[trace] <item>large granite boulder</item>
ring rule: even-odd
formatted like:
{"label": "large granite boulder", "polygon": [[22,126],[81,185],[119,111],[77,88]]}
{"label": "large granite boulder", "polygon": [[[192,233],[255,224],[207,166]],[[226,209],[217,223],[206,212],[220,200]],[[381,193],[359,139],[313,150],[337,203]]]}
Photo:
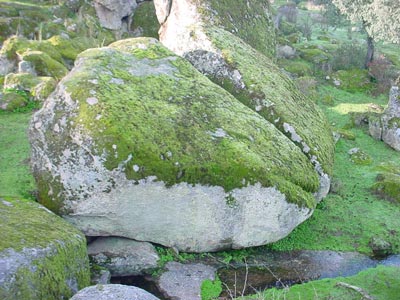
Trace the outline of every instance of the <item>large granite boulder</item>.
{"label": "large granite boulder", "polygon": [[79,290],[90,284],[89,262],[87,257],[85,237],[71,225],[42,206],[34,202],[20,199],[0,198],[0,226],[2,238],[0,242],[0,299],[8,300],[47,299],[68,299]]}
{"label": "large granite boulder", "polygon": [[319,189],[319,174],[304,151],[260,114],[244,105],[223,89],[206,78],[189,63],[171,52],[154,39],[140,38],[116,42],[108,47],[88,50],[80,54],[73,69],[59,84],[55,91],[45,102],[43,108],[34,115],[30,128],[33,170],[38,187],[40,202],[62,215],[89,236],[119,236],[141,241],[148,241],[183,250],[196,252],[255,246],[275,241],[289,234],[291,230],[310,216],[316,204],[315,194]]}
{"label": "large granite boulder", "polygon": [[159,300],[158,298],[144,290],[133,286],[128,286],[116,284],[109,284],[103,285],[99,284],[99,285],[87,287],[75,294],[70,300],[108,300],[112,299],[125,300]]}
{"label": "large granite boulder", "polygon": [[382,114],[377,114],[369,117],[369,131],[371,136],[378,140],[382,140],[391,147],[396,150],[400,152],[400,92],[399,87],[393,86],[390,91],[388,106]]}
{"label": "large granite boulder", "polygon": [[[265,51],[254,40],[246,38],[241,32],[250,32],[256,37],[274,36],[272,24],[265,21],[263,26],[253,25],[254,29],[249,31],[243,20],[249,20],[256,23],[260,20],[269,20],[269,8],[266,1],[243,1],[240,5],[236,1],[223,1],[205,0],[198,1],[184,0],[175,0],[170,2],[155,0],[156,10],[160,20],[165,20],[161,23],[160,34],[160,41],[174,52],[186,58],[200,71],[229,92],[244,104],[267,120],[296,144],[314,165],[320,177],[320,190],[316,197],[320,200],[328,193],[330,184],[329,175],[332,171],[334,147],[329,124],[324,115],[312,101],[299,92],[291,80],[265,55]],[[239,18],[227,18],[236,5],[242,6],[243,17]],[[164,6],[170,5],[169,9]],[[234,30],[229,28],[235,26]]]}

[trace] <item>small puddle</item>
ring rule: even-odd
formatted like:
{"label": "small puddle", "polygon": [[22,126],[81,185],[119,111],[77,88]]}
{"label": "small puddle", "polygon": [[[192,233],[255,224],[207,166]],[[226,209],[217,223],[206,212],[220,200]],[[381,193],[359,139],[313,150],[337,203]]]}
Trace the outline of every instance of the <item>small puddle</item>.
{"label": "small puddle", "polygon": [[394,255],[382,260],[378,260],[372,259],[367,256],[354,252],[314,251],[306,251],[279,252],[271,252],[254,257],[245,264],[234,264],[229,267],[219,268],[218,274],[222,282],[226,283],[225,295],[232,293],[236,295],[246,294],[253,294],[258,291],[273,287],[281,287],[323,278],[345,277],[354,275],[365,269],[375,267],[379,264],[394,266],[400,266],[400,255]]}

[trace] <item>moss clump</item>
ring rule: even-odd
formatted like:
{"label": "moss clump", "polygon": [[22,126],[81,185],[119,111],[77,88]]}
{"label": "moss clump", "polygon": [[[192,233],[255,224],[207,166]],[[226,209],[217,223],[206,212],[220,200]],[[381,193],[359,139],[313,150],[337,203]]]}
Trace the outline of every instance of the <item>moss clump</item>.
{"label": "moss clump", "polygon": [[337,129],[336,131],[340,136],[342,138],[349,140],[355,140],[356,138],[356,136],[352,131],[348,130],[341,128],[343,129]]}
{"label": "moss clump", "polygon": [[374,87],[373,83],[371,83],[369,75],[367,70],[354,69],[350,70],[341,70],[336,72],[332,74],[332,78],[339,81],[338,89],[339,88],[349,92],[362,92],[371,91]]}
{"label": "moss clump", "polygon": [[332,59],[332,55],[325,51],[317,48],[310,48],[312,49],[302,48],[304,49],[300,49],[300,57],[309,62],[318,65],[329,61]]}
{"label": "moss clump", "polygon": [[372,159],[370,155],[362,150],[358,148],[353,148],[349,150],[350,161],[355,164],[358,165],[369,165],[372,163]]}
{"label": "moss clump", "polygon": [[376,183],[373,184],[372,189],[376,194],[383,198],[396,203],[400,203],[400,169],[395,170],[378,174],[376,179]]}
{"label": "moss clump", "polygon": [[4,110],[10,111],[14,111],[20,108],[24,107],[28,104],[29,100],[28,98],[20,93],[18,93],[18,90],[13,91],[12,90],[8,91],[3,94],[2,95],[0,99],[0,108]]}
{"label": "moss clump", "polygon": [[201,292],[201,300],[210,300],[217,299],[221,293],[222,291],[222,283],[218,278],[213,281],[209,279],[204,280],[202,283],[200,288]]}
{"label": "moss clump", "polygon": [[135,10],[132,22],[132,31],[137,32],[140,36],[151,37],[158,39],[158,31],[160,26],[156,16],[155,7],[153,2],[141,2]]}
{"label": "moss clump", "polygon": [[48,76],[53,77],[58,80],[59,80],[67,74],[68,70],[64,65],[57,61],[53,59],[46,53],[39,51],[27,51],[22,54],[24,60],[32,63],[36,72],[40,76]]}
{"label": "moss clump", "polygon": [[47,43],[51,44],[62,57],[65,60],[70,61],[74,61],[77,55],[86,49],[99,46],[97,40],[93,38],[85,37],[79,37],[71,39],[64,38],[59,35],[55,35],[46,41]]}
{"label": "moss clump", "polygon": [[[16,299],[56,299],[69,298],[78,290],[90,284],[89,264],[87,256],[85,238],[80,232],[63,220],[32,201],[6,197],[8,198],[0,198],[0,208],[2,212],[0,219],[2,233],[5,237],[0,243],[0,258],[12,260],[16,252],[18,256],[25,258],[13,262],[18,266],[13,272],[6,270],[5,284],[0,287],[0,297],[7,300]],[[31,253],[30,249],[35,249]]]}
{"label": "moss clump", "polygon": [[5,86],[6,88],[10,88],[29,91],[34,87],[40,83],[41,81],[38,77],[29,73],[9,73],[5,78]]}
{"label": "moss clump", "polygon": [[284,59],[286,60],[280,60],[278,63],[279,66],[283,68],[288,72],[297,76],[308,76],[312,74],[313,72],[312,68],[312,64],[306,61],[299,59],[288,60]]}

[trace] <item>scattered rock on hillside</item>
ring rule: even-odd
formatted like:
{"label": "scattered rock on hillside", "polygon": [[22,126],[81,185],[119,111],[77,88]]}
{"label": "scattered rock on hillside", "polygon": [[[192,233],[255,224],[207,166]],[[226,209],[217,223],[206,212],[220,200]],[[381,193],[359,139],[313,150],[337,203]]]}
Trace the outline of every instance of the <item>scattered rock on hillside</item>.
{"label": "scattered rock on hillside", "polygon": [[116,42],[108,47],[88,50],[78,56],[75,68],[61,81],[56,90],[45,102],[43,108],[34,115],[30,128],[30,136],[34,176],[38,185],[40,202],[59,213],[90,236],[119,236],[141,241],[149,241],[180,250],[198,252],[255,246],[275,241],[285,236],[311,215],[316,203],[313,195],[319,188],[318,175],[310,161],[292,141],[264,118],[241,103],[230,94],[210,81],[183,59],[175,55],[154,39],[140,38]]}
{"label": "scattered rock on hillside", "polygon": [[383,140],[387,144],[397,151],[400,151],[400,94],[399,87],[395,86],[390,89],[389,103],[387,107],[384,112],[380,115],[376,115],[369,118],[369,131],[372,137],[379,140]]}
{"label": "scattered rock on hillside", "polygon": [[128,22],[132,16],[133,12],[137,5],[135,0],[95,0],[94,3],[97,15],[102,26],[108,29],[115,30],[121,30],[124,20],[128,25]]}
{"label": "scattered rock on hillside", "polygon": [[139,242],[127,239],[115,237],[100,237],[88,245],[88,253],[94,263],[109,270],[112,276],[130,276],[143,274],[153,269],[159,267],[157,263],[159,259],[158,255],[154,247],[149,243],[143,242]]}
{"label": "scattered rock on hillside", "polygon": [[185,300],[201,300],[201,285],[204,280],[215,280],[215,275],[216,269],[213,267],[198,263],[199,264],[183,264],[176,262],[169,262],[166,266],[167,271],[163,273],[157,281],[157,284],[160,290],[168,299]]}
{"label": "scattered rock on hillside", "polygon": [[116,284],[110,284],[104,285],[98,284],[98,285],[85,288],[73,296],[70,300],[108,300],[112,299],[125,300],[159,300],[158,298],[149,293],[142,289],[132,286],[128,286]]}
{"label": "scattered rock on hillside", "polygon": [[90,277],[85,238],[80,232],[62,219],[35,202],[21,199],[0,198],[0,220],[2,236],[0,243],[0,299],[46,299],[50,300],[67,299],[79,290],[89,284]]}

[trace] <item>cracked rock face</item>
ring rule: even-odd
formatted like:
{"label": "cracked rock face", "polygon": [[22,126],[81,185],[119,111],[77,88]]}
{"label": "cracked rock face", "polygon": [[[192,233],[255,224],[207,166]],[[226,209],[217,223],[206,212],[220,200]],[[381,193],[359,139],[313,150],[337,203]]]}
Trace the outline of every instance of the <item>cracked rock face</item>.
{"label": "cracked rock face", "polygon": [[80,54],[72,71],[59,84],[56,90],[45,102],[43,108],[34,115],[30,127],[30,138],[32,149],[33,172],[38,185],[40,201],[72,223],[89,236],[117,236],[156,243],[183,251],[199,252],[261,245],[281,239],[311,215],[316,203],[314,195],[319,189],[319,176],[314,164],[295,143],[271,123],[200,73],[188,62],[174,54],[154,39],[140,38],[116,42],[108,47],[88,50]]}

